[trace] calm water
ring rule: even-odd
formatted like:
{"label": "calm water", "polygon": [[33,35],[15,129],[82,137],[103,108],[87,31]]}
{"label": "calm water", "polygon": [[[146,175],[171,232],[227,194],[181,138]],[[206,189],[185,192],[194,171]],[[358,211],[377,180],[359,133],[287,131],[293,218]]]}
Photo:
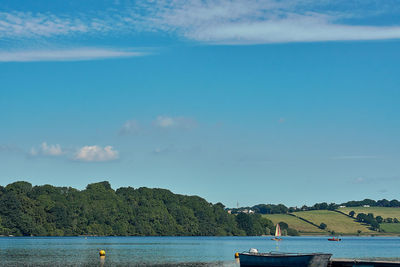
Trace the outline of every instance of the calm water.
{"label": "calm water", "polygon": [[[233,266],[239,266],[234,257],[234,253],[246,251],[250,248],[256,248],[263,252],[275,251],[290,252],[331,252],[335,258],[372,258],[400,260],[400,237],[343,237],[341,242],[329,242],[326,237],[287,237],[281,242],[272,241],[269,237],[90,237],[86,239],[82,237],[0,237],[0,265],[5,266]],[[99,248],[106,250],[106,258],[101,260],[98,255]]]}

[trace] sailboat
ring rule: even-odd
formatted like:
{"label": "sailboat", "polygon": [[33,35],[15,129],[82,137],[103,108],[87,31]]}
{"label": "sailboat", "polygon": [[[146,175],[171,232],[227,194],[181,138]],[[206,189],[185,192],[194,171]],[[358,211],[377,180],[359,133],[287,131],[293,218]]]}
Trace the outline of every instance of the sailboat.
{"label": "sailboat", "polygon": [[276,227],[275,233],[275,237],[271,239],[276,241],[280,241],[283,240],[279,237],[281,237],[281,230],[279,224],[277,224]]}

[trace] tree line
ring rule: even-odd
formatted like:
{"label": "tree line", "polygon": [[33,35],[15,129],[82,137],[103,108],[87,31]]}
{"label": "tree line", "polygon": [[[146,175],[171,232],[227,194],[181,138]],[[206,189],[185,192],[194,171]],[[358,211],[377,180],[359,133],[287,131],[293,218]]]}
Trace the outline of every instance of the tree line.
{"label": "tree line", "polygon": [[365,199],[360,201],[350,201],[340,204],[323,202],[315,204],[311,206],[304,205],[300,208],[296,207],[288,207],[283,204],[260,204],[250,207],[246,207],[234,208],[230,209],[233,214],[236,214],[244,211],[245,210],[251,210],[256,213],[265,214],[285,214],[294,212],[298,211],[321,210],[337,210],[340,206],[353,207],[362,206],[367,205],[371,207],[400,207],[400,201],[394,199],[389,201],[389,200],[384,199],[376,201],[371,199]]}
{"label": "tree line", "polygon": [[[367,213],[369,214],[362,213],[358,213],[356,217],[355,218],[358,222],[363,223],[370,225],[371,229],[376,231],[380,230],[380,224],[383,223],[400,223],[398,219],[396,218],[384,218],[381,216],[377,216],[375,217],[373,213]],[[349,215],[354,218],[355,214],[356,214],[355,211],[351,211],[350,210]]]}
{"label": "tree line", "polygon": [[198,196],[188,196],[176,194],[164,189],[159,189],[123,187],[113,191],[108,181],[90,184],[83,190],[79,190],[69,187],[56,187],[51,185],[33,186],[27,182],[21,181],[4,186],[0,186],[0,235],[29,236],[64,236],[87,235],[150,236],[202,236],[255,235],[270,234],[274,226],[272,222],[258,214],[240,214],[236,216],[226,212],[224,205],[220,203],[213,204]]}
{"label": "tree line", "polygon": [[379,200],[377,201],[370,199],[365,199],[361,201],[349,201],[342,204],[340,204],[349,207],[354,207],[367,205],[373,207],[400,207],[400,201],[394,199],[390,201],[386,199]]}

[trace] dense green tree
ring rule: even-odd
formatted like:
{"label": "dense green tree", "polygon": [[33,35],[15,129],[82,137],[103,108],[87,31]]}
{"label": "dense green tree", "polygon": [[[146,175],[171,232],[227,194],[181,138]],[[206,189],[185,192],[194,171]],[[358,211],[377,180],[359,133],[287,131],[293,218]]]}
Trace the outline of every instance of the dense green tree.
{"label": "dense green tree", "polygon": [[269,232],[272,227],[272,223],[271,221],[264,218],[259,214],[252,214],[240,213],[236,216],[236,220],[239,228],[245,231],[246,235],[257,236],[257,235],[270,234],[270,232]]}
{"label": "dense green tree", "polygon": [[365,221],[367,217],[367,215],[363,213],[358,213],[356,218],[357,220],[357,221],[361,222],[365,222]]}
{"label": "dense green tree", "polygon": [[289,227],[287,223],[283,222],[280,222],[278,223],[282,231],[283,230],[287,230]]}
{"label": "dense green tree", "polygon": [[299,232],[295,229],[289,227],[287,230],[287,235],[292,236],[299,236]]}
{"label": "dense green tree", "polygon": [[256,205],[248,209],[250,209],[254,210],[258,213],[265,214],[284,214],[288,212],[290,210],[285,205],[281,204],[276,205],[272,204],[258,204],[260,205]]}
{"label": "dense green tree", "polygon": [[378,216],[375,218],[378,223],[382,223],[383,222],[383,218],[380,216]]}
{"label": "dense green tree", "polygon": [[229,214],[222,203],[213,204],[197,196],[187,196],[175,194],[165,189],[157,189],[124,187],[114,191],[108,181],[89,184],[85,189],[81,191],[68,187],[55,187],[50,185],[36,186],[32,187],[30,183],[20,181],[0,188],[0,234],[7,235],[40,235],[44,236],[63,235],[211,235],[254,235],[269,234],[273,223],[257,214],[248,215],[250,220],[249,225],[237,220],[237,216]]}
{"label": "dense green tree", "polygon": [[[259,214],[283,214],[299,210],[295,208],[289,208],[282,204],[262,204],[246,209],[254,210],[257,214],[249,214],[243,213],[245,208],[235,209],[236,215],[229,214],[222,203],[213,204],[198,196],[188,196],[176,194],[164,189],[158,189],[123,187],[114,191],[108,181],[90,184],[83,190],[79,190],[69,187],[56,187],[51,185],[33,186],[29,182],[18,181],[4,187],[0,185],[0,234],[7,235],[40,235],[44,236],[61,235],[185,235],[189,236],[198,235],[255,235],[270,234],[275,231],[275,227],[271,221],[264,218]],[[381,200],[377,202],[366,199],[362,201],[347,202],[351,205],[361,205],[400,206],[400,202],[396,200]],[[381,217],[374,218],[373,214],[361,214],[356,215],[358,221],[371,225],[371,228],[379,229],[379,225],[382,221]],[[305,206],[301,209],[334,209],[338,206],[333,203],[329,204],[322,202],[310,207]],[[285,223],[280,223],[282,231],[290,235],[297,234]],[[386,218],[384,222],[393,222],[393,218]]]}
{"label": "dense green tree", "polygon": [[371,221],[370,223],[372,230],[378,230],[380,227],[379,223],[375,220]]}
{"label": "dense green tree", "polygon": [[390,207],[400,207],[400,201],[394,199],[392,200],[391,200],[389,204],[390,204]]}
{"label": "dense green tree", "polygon": [[384,207],[390,207],[391,205],[390,201],[389,201],[385,199],[381,199],[383,200],[378,200],[376,203],[377,206]]}
{"label": "dense green tree", "polygon": [[316,203],[312,208],[316,210],[327,210],[328,208],[328,204],[325,202],[321,203]]}

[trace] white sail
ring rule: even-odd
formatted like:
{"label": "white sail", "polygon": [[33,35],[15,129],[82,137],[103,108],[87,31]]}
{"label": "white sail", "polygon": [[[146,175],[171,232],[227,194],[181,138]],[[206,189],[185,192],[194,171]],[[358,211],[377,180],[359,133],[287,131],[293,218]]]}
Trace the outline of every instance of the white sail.
{"label": "white sail", "polygon": [[276,225],[275,237],[280,237],[281,235],[281,230],[279,224]]}

